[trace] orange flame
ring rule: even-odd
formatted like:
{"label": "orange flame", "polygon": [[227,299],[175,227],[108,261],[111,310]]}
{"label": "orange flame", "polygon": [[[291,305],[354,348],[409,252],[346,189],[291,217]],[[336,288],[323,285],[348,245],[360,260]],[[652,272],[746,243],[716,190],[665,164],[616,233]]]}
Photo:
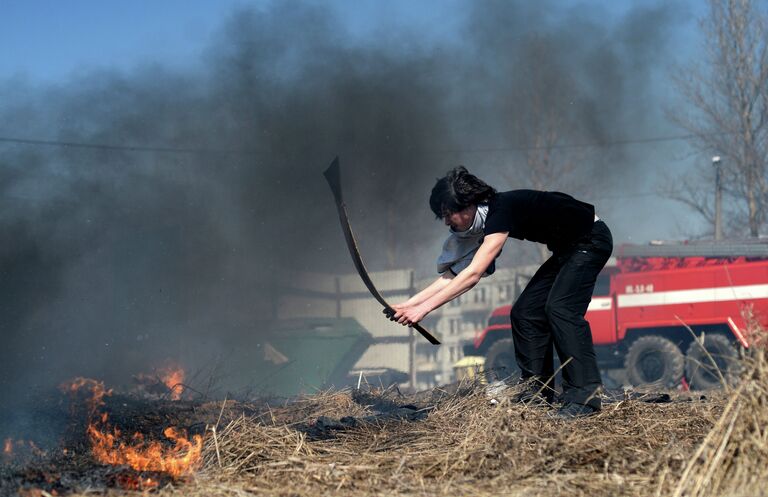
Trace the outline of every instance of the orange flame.
{"label": "orange flame", "polygon": [[105,464],[116,465],[127,465],[138,471],[149,471],[164,472],[175,478],[188,474],[198,467],[201,460],[202,442],[202,436],[198,435],[193,436],[191,441],[171,427],[164,429],[164,436],[173,443],[173,447],[166,447],[158,441],[146,441],[141,433],[134,433],[129,444],[120,440],[121,434],[120,430],[116,428],[111,429],[106,425],[102,428],[91,422],[88,427],[88,434],[92,447],[92,451],[97,460]]}
{"label": "orange flame", "polygon": [[153,489],[159,486],[159,481],[153,479],[148,477],[144,478],[134,475],[118,474],[116,481],[119,487],[126,490],[142,490]]}
{"label": "orange flame", "polygon": [[47,453],[37,446],[33,441],[21,440],[15,440],[12,438],[7,438],[3,441],[2,458],[9,458],[26,459],[35,456],[43,456]]}
{"label": "orange flame", "polygon": [[171,400],[180,400],[184,389],[183,383],[186,375],[184,369],[179,366],[172,365],[159,371],[162,380],[171,393]]}
{"label": "orange flame", "polygon": [[[111,395],[112,391],[104,388],[103,382],[84,378],[77,378],[70,383],[61,386],[63,391],[76,392],[85,387],[91,391],[91,398],[89,402],[91,420],[88,425],[87,432],[93,455],[101,463],[113,465],[127,465],[138,471],[149,471],[164,472],[175,478],[188,474],[197,469],[200,464],[203,438],[199,435],[194,435],[191,440],[172,427],[165,428],[163,434],[172,444],[171,448],[158,441],[146,441],[141,433],[134,433],[129,442],[121,440],[121,430],[109,426],[107,412],[98,412],[98,408],[104,405],[103,396]],[[141,488],[151,487],[155,482],[149,479],[139,481]]]}
{"label": "orange flame", "polygon": [[98,408],[104,405],[103,397],[112,395],[112,389],[106,389],[103,382],[88,378],[78,377],[68,383],[61,384],[59,388],[66,393],[77,393],[84,387],[91,392],[91,397],[88,402],[91,415],[95,414]]}

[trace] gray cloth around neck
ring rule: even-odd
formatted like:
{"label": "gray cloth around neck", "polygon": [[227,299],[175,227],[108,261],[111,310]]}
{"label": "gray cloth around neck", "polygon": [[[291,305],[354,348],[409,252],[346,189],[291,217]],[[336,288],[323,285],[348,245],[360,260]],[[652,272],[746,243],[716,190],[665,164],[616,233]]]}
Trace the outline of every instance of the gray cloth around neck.
{"label": "gray cloth around neck", "polygon": [[[469,265],[482,242],[484,234],[484,227],[485,221],[488,211],[488,205],[478,205],[475,217],[471,226],[468,230],[461,232],[450,230],[451,234],[444,243],[441,253],[437,260],[437,271],[441,274],[449,270],[457,274]],[[483,276],[491,274],[494,271],[490,268]]]}

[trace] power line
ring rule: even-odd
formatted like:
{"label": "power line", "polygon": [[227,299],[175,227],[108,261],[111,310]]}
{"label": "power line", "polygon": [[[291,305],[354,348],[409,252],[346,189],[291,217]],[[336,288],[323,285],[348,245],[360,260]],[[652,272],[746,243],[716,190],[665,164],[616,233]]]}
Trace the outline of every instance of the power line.
{"label": "power line", "polygon": [[[234,154],[256,154],[261,151],[257,149],[217,149],[186,147],[131,145],[80,142],[0,136],[0,143],[5,143],[38,146],[72,148],[114,151],[144,152],[190,154],[209,154],[213,153]],[[549,146],[514,146],[460,149],[446,149],[420,150],[429,153],[485,153],[515,151],[530,151],[550,149],[597,148],[637,144],[643,144],[687,140],[701,137],[700,135],[690,134],[682,134],[634,139],[624,139],[601,142],[590,142],[566,144],[557,144]]]}
{"label": "power line", "polygon": [[[23,138],[0,136],[0,143],[11,143],[25,145],[72,148],[115,151],[144,152],[190,154],[209,154],[213,153],[236,154],[254,154],[260,151],[256,149],[218,149],[157,146],[126,145],[91,143],[67,141]],[[604,142],[569,144],[554,145],[549,147],[509,147],[433,150],[424,152],[443,153],[476,153],[514,151],[528,151],[546,149],[556,149],[602,147],[675,141],[684,140],[700,137],[700,135],[684,134],[634,139],[627,139]],[[612,196],[601,196],[605,200],[618,198],[664,196],[656,192],[638,192]]]}
{"label": "power line", "polygon": [[[680,135],[674,135],[633,139],[625,139],[600,142],[546,145],[540,146],[513,146],[493,148],[460,149],[452,150],[444,150],[443,152],[447,153],[451,152],[458,153],[491,152],[514,151],[527,151],[557,149],[582,148],[596,148],[635,144],[657,143],[692,139],[701,137],[700,135],[692,134],[684,134]],[[717,135],[723,133],[713,133]]]}
{"label": "power line", "polygon": [[27,145],[56,147],[119,151],[150,152],[170,153],[193,154],[218,153],[252,153],[256,150],[216,149],[195,148],[160,146],[125,145],[90,143],[52,140],[8,137],[0,136],[0,142]]}

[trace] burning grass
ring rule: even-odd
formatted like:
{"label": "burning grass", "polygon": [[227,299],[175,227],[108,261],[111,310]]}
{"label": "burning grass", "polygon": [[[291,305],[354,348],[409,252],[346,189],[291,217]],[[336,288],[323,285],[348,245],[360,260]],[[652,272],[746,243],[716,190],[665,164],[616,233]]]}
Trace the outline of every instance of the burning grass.
{"label": "burning grass", "polygon": [[[637,399],[607,403],[600,415],[570,422],[550,420],[542,408],[528,408],[505,401],[492,407],[482,387],[459,388],[452,392],[438,390],[428,395],[403,397],[387,392],[372,395],[346,391],[322,393],[275,407],[263,405],[257,408],[231,401],[196,405],[190,419],[204,419],[207,426],[202,452],[202,468],[192,476],[168,481],[151,490],[159,495],[209,496],[242,495],[277,496],[344,496],[419,495],[484,496],[499,495],[546,496],[564,494],[571,496],[728,496],[765,495],[765,482],[768,477],[768,358],[761,348],[749,360],[742,380],[734,387],[702,397],[675,393],[669,403],[652,403]],[[107,494],[126,494],[125,490],[110,489]]]}
{"label": "burning grass", "polygon": [[90,445],[90,450],[95,460],[100,463],[115,466],[127,466],[137,471],[143,472],[147,471],[165,473],[174,479],[186,475],[197,469],[200,463],[202,444],[202,435],[196,435],[190,438],[172,426],[164,427],[163,432],[165,439],[171,442],[170,446],[157,440],[147,440],[144,434],[135,431],[128,439],[123,435],[120,429],[109,425],[109,413],[100,410],[105,404],[104,398],[112,395],[112,391],[105,388],[103,383],[92,379],[77,378],[70,383],[61,386],[61,390],[74,394],[88,392],[86,403],[88,407],[88,423],[86,431]]}

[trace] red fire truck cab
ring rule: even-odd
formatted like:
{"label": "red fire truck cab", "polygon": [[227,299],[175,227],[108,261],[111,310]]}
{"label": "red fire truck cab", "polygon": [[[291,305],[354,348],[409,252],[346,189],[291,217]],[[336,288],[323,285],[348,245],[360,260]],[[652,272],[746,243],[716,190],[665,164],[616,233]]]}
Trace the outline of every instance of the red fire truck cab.
{"label": "red fire truck cab", "polygon": [[[711,388],[719,385],[737,370],[740,350],[750,346],[750,330],[768,324],[768,242],[757,241],[734,243],[660,243],[643,246],[624,245],[616,251],[616,264],[605,268],[599,276],[586,316],[590,324],[599,364],[604,369],[625,367],[628,382],[634,385],[651,383],[672,386],[685,382],[695,388]],[[509,317],[512,305],[506,305],[493,310],[486,328],[476,335],[474,343],[465,347],[465,355],[485,355],[485,370],[499,376],[514,376],[519,370],[516,364]]]}

